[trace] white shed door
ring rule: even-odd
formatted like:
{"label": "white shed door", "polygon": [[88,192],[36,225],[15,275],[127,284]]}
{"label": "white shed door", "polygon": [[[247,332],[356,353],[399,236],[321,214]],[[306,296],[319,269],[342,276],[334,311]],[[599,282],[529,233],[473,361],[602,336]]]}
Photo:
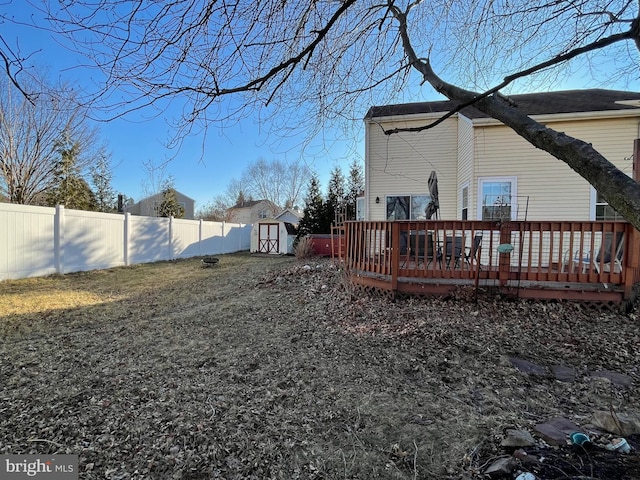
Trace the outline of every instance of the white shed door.
{"label": "white shed door", "polygon": [[266,224],[261,223],[259,226],[259,244],[258,253],[278,253],[279,237],[279,224],[273,223]]}

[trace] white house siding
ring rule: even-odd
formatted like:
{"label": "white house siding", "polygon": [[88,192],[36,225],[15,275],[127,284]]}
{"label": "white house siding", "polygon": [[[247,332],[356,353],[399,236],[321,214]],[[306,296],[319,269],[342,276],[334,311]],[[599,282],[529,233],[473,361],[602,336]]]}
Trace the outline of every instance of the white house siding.
{"label": "white house siding", "polygon": [[[366,138],[367,162],[365,166],[369,214],[369,220],[386,220],[385,195],[409,195],[428,194],[427,181],[432,170],[437,171],[438,179],[441,218],[456,218],[457,202],[457,170],[458,156],[457,137],[458,133],[457,118],[450,118],[434,128],[412,133],[406,132],[385,136],[379,124],[381,122],[385,129],[397,127],[415,127],[427,124],[441,116],[437,114],[429,116],[416,116],[396,118],[392,122],[377,118],[377,123],[366,122],[367,134]],[[376,197],[380,198],[380,203],[375,202]]]}
{"label": "white house siding", "polygon": [[456,216],[452,218],[460,219],[462,206],[461,201],[460,190],[463,185],[468,184],[469,192],[469,200],[468,209],[469,219],[474,218],[473,214],[476,203],[474,198],[476,190],[473,174],[474,158],[474,133],[472,121],[461,115],[458,122],[458,150],[457,181],[458,187]]}
{"label": "white house siding", "polygon": [[[262,221],[266,218],[273,218],[279,211],[278,207],[267,201],[260,201],[254,205],[242,207],[233,207],[231,210],[231,221],[239,223],[248,224]],[[266,212],[266,217],[261,217],[261,212]]]}
{"label": "white house siding", "polygon": [[[126,211],[134,215],[148,216],[152,217],[157,216],[155,206],[156,204],[160,204],[164,201],[164,197],[163,193],[158,193],[141,200],[135,204],[126,208]],[[176,196],[177,202],[185,208],[183,219],[194,219],[195,201],[189,197],[176,190]]]}
{"label": "white house siding", "polygon": [[[517,176],[518,219],[524,219],[525,213],[525,203],[528,196],[528,207],[526,218],[530,220],[590,220],[591,189],[589,184],[563,162],[532,146],[507,127],[500,125],[476,126],[474,138],[475,157],[473,186],[474,190],[473,202],[478,202],[477,186],[479,177],[506,176]],[[581,139],[590,143],[615,165],[627,174],[631,175],[633,139],[638,136],[638,118],[625,118],[621,119],[601,119],[546,122],[550,127]],[[470,213],[477,218],[477,206]]]}

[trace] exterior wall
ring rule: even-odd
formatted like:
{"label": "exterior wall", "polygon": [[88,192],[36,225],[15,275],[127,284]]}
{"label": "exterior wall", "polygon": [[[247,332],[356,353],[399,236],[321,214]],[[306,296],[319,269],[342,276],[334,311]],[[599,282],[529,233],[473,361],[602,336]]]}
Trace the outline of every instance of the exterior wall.
{"label": "exterior wall", "polygon": [[[461,219],[461,187],[468,181],[469,191],[468,219],[480,219],[479,179],[493,177],[516,177],[517,220],[542,220],[594,220],[592,187],[563,162],[532,146],[509,128],[491,119],[478,119],[471,121],[463,116],[448,119],[435,128],[413,133],[404,132],[388,136],[383,133],[381,126],[385,128],[422,126],[438,118],[440,114],[377,118],[375,123],[367,120],[365,142],[366,220],[386,220],[385,195],[405,195],[428,194],[427,179],[432,169],[437,171],[439,183],[440,219]],[[555,129],[590,143],[611,162],[628,175],[632,176],[633,141],[640,136],[640,112],[635,114],[611,112],[589,114],[550,116],[538,119]]]}
{"label": "exterior wall", "polygon": [[[525,203],[528,197],[528,207],[526,214],[527,220],[590,220],[591,186],[563,162],[531,145],[508,128],[502,125],[476,126],[474,137],[475,160],[471,185],[474,194],[470,196],[475,205],[470,211],[470,218],[478,219],[478,179],[482,177],[495,177],[517,176],[518,220],[525,220]],[[624,172],[632,174],[633,139],[638,136],[638,118],[600,119],[554,122],[546,122],[550,127],[589,142],[602,154]]]}
{"label": "exterior wall", "polygon": [[240,223],[253,223],[252,218],[251,208],[233,208],[230,217],[232,221]]}
{"label": "exterior wall", "polygon": [[[377,119],[376,123],[367,121],[365,176],[368,219],[373,220],[386,220],[385,195],[425,195],[429,193],[427,181],[432,170],[437,171],[440,207],[439,218],[456,218],[457,202],[457,174],[458,153],[457,142],[458,130],[456,117],[450,118],[434,128],[418,132],[404,132],[392,135],[385,135],[380,126],[385,128],[421,126],[440,117],[436,114],[429,116],[424,115],[390,119]],[[376,196],[380,199],[380,203],[375,202]]]}
{"label": "exterior wall", "polygon": [[299,216],[287,209],[277,216],[277,219],[280,221],[287,222],[296,225],[299,223],[301,217]]}
{"label": "exterior wall", "polygon": [[[162,192],[143,199],[132,206],[126,208],[126,212],[136,215],[147,216],[152,217],[156,216],[154,206],[156,202],[163,202],[163,197]],[[185,207],[184,219],[193,219],[194,217],[195,201],[189,197],[177,191],[176,192],[177,201]]]}
{"label": "exterior wall", "polygon": [[472,122],[465,117],[459,117],[458,126],[458,153],[457,176],[457,206],[455,219],[461,219],[461,201],[460,190],[463,185],[468,185],[469,191],[469,198],[468,211],[469,219],[474,218],[473,214],[475,206],[474,196],[476,190],[474,184],[473,168],[474,166],[474,131]]}
{"label": "exterior wall", "polygon": [[109,268],[117,266],[206,255],[229,253],[250,249],[251,227],[246,225],[155,217],[136,216],[129,214],[109,214],[65,209],[62,205],[55,208],[18,205],[0,203],[0,280]]}
{"label": "exterior wall", "polygon": [[262,201],[250,207],[233,208],[231,217],[234,222],[247,224],[250,223],[255,223],[259,221],[265,220],[265,218],[260,218],[260,212],[266,210],[267,212],[267,217],[273,217],[279,213],[270,202]]}
{"label": "exterior wall", "polygon": [[177,197],[179,202],[183,203],[185,208],[185,213],[183,219],[194,219],[195,213],[195,201],[192,199],[184,195],[177,191]]}

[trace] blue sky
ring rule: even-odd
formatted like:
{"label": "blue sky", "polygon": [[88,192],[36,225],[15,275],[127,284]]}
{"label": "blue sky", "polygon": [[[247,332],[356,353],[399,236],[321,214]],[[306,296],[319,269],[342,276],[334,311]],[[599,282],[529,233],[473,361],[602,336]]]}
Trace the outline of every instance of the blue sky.
{"label": "blue sky", "polygon": [[[302,161],[319,173],[323,192],[326,188],[330,172],[338,164],[346,174],[353,158],[362,161],[364,156],[364,131],[362,121],[356,119],[347,134],[327,128],[303,150],[301,145],[306,139],[303,132],[297,137],[276,138],[269,134],[269,125],[258,125],[257,114],[224,129],[213,127],[208,130],[206,140],[201,136],[187,137],[179,150],[169,149],[165,145],[172,135],[170,120],[180,114],[168,108],[160,112],[147,110],[132,113],[108,122],[100,122],[98,126],[110,152],[114,170],[113,185],[117,191],[138,200],[148,192],[143,186],[150,178],[143,164],[149,162],[159,165],[170,159],[163,173],[173,176],[178,190],[196,200],[196,208],[201,207],[226,190],[231,180],[240,177],[246,166],[262,157],[267,160]],[[80,90],[93,83],[90,71],[80,66],[83,60],[58,44],[55,36],[43,30],[7,22],[0,24],[3,38],[13,48],[19,45],[21,55],[30,55],[26,66],[48,70],[51,78],[75,85]],[[565,81],[553,85],[553,89],[602,87],[625,89],[625,84],[594,85],[590,72],[576,72],[571,76],[564,77]],[[37,22],[38,14],[27,1],[19,0],[3,4],[5,14],[27,22],[32,18]],[[411,96],[425,101],[443,98],[428,86],[412,92]],[[358,116],[363,117],[367,111],[361,111]]]}
{"label": "blue sky", "polygon": [[[361,121],[354,122],[351,138],[344,139],[330,129],[325,130],[322,138],[314,140],[303,149],[304,136],[277,138],[269,134],[269,126],[258,124],[257,118],[247,118],[223,129],[210,127],[206,135],[187,137],[179,149],[169,149],[166,145],[172,134],[170,122],[178,113],[169,108],[159,113],[151,110],[130,113],[124,117],[96,124],[111,155],[113,170],[113,186],[119,192],[138,200],[148,192],[149,174],[143,163],[162,164],[171,159],[166,165],[164,175],[173,177],[178,190],[196,200],[196,209],[203,206],[217,195],[224,192],[232,179],[239,178],[247,165],[261,158],[268,160],[277,159],[290,162],[303,161],[319,174],[323,191],[326,190],[330,172],[336,166],[340,166],[345,174],[354,158],[360,161],[364,159],[364,132]],[[25,66],[47,71],[53,83],[58,80],[77,86],[80,90],[93,83],[91,76],[96,74],[81,66],[84,59],[59,45],[54,34],[28,26],[1,23],[2,37],[14,48],[18,45],[22,55],[30,55]],[[18,1],[3,6],[9,15],[28,22],[30,18],[38,19],[38,13],[26,2]]]}

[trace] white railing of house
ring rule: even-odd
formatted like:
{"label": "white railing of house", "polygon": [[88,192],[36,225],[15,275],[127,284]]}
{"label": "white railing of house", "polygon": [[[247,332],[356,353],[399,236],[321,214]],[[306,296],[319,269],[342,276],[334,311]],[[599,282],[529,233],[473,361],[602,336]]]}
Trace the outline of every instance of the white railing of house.
{"label": "white railing of house", "polygon": [[54,207],[40,207],[0,203],[0,280],[13,279],[107,268],[206,255],[215,255],[250,250],[251,225],[156,217],[144,217],[127,214],[110,214],[66,209],[62,206]]}

